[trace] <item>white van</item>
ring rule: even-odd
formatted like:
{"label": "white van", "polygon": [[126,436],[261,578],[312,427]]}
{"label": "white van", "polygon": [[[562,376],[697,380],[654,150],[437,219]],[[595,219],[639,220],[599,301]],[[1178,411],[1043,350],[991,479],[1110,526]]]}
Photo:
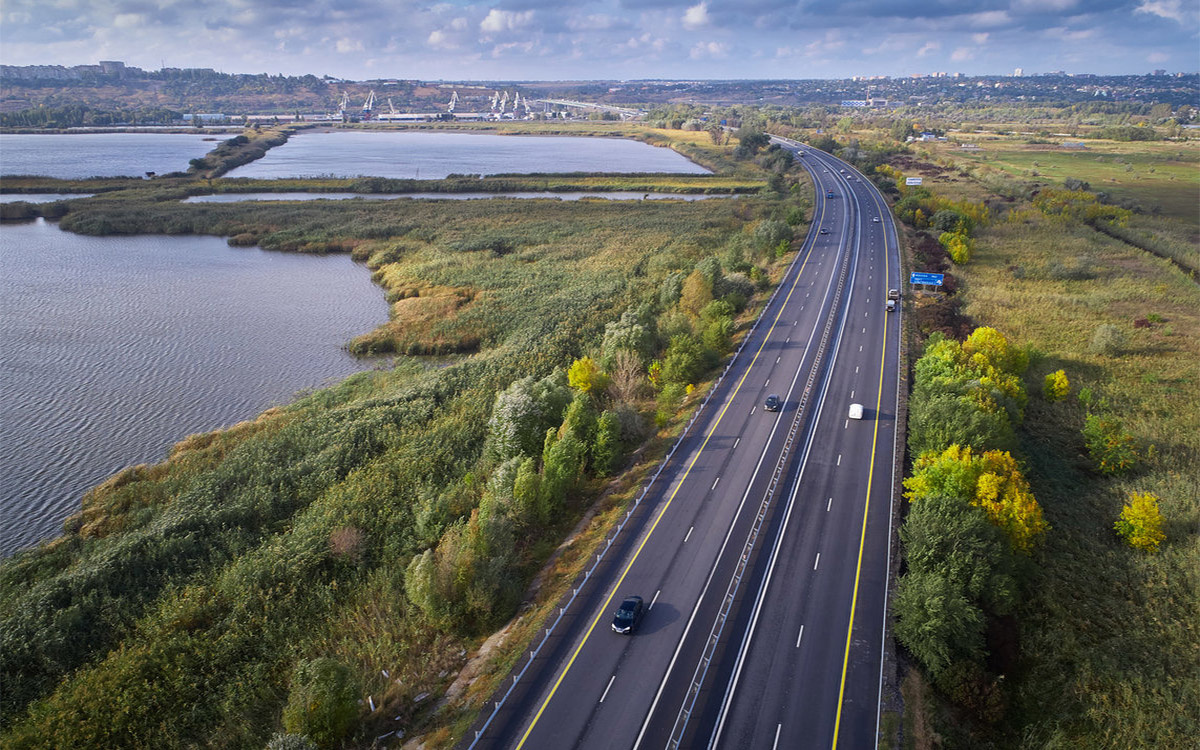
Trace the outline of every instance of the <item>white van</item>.
{"label": "white van", "polygon": [[849,408],[848,417],[851,419],[861,420],[863,417],[863,405],[856,403],[852,403]]}
{"label": "white van", "polygon": [[886,301],[886,308],[887,312],[891,312],[895,311],[896,307],[896,301],[890,299]]}

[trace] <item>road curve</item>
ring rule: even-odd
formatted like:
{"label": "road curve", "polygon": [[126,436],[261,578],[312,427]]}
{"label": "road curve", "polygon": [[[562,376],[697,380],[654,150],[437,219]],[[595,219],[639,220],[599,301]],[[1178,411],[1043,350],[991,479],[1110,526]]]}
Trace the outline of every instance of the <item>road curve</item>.
{"label": "road curve", "polygon": [[[547,632],[519,662],[499,704],[489,703],[461,746],[471,748],[874,747],[877,732],[882,638],[889,551],[900,313],[885,313],[887,288],[899,288],[895,228],[881,196],[869,182],[834,157],[793,142],[775,141],[799,154],[818,188],[811,230],[772,299],[698,416],[638,505]],[[610,614],[625,594],[641,595],[650,607],[636,636],[619,636],[609,629]],[[765,412],[761,405],[770,392],[784,397],[780,412]],[[846,410],[851,401],[865,405],[864,420],[848,420]]]}

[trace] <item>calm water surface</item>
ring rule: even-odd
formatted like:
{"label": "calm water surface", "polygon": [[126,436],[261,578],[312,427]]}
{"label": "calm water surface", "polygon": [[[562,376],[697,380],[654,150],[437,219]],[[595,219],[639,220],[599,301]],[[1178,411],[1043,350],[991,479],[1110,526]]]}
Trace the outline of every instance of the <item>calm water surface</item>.
{"label": "calm water surface", "polygon": [[556,172],[649,173],[709,174],[708,170],[671,150],[627,139],[543,136],[510,136],[459,133],[338,131],[325,133],[309,133],[293,136],[286,144],[269,150],[263,158],[232,170],[229,177],[276,178],[319,176],[441,179],[451,174],[498,174]]}
{"label": "calm water surface", "polygon": [[88,133],[84,134],[0,134],[0,175],[36,175],[67,179],[79,179],[96,176],[142,176],[149,170],[160,174],[186,170],[191,159],[201,157],[218,145],[220,138],[212,135],[147,133]]}
{"label": "calm water surface", "polygon": [[383,291],[371,282],[369,271],[346,256],[306,256],[228,247],[222,239],[209,237],[84,237],[60,231],[56,225],[40,221],[0,227],[0,478],[0,552],[1,556],[60,533],[62,519],[79,509],[81,494],[125,466],[161,460],[171,445],[186,436],[252,418],[266,408],[288,401],[298,390],[323,384],[369,366],[340,349],[347,340],[387,320]]}

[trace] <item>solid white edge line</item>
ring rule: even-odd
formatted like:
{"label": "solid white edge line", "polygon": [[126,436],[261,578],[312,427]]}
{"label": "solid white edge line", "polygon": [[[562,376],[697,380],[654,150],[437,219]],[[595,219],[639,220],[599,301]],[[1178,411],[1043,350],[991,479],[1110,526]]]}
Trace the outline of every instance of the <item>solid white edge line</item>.
{"label": "solid white edge line", "polygon": [[[762,596],[769,584],[782,540],[786,532],[794,502],[807,465],[807,461],[825,403],[830,378],[823,378],[820,397],[816,400],[817,408],[796,479],[773,550],[768,562],[767,572],[759,588],[756,604],[746,629],[730,681],[727,685],[718,716],[718,720],[707,747],[712,750],[719,742],[737,684],[761,609]],[[842,317],[830,359],[831,366],[836,361],[845,332],[845,328],[849,315]],[[850,263],[851,275],[849,286],[853,288],[853,281],[857,273],[857,256]],[[856,238],[855,256],[861,248],[861,236]]]}

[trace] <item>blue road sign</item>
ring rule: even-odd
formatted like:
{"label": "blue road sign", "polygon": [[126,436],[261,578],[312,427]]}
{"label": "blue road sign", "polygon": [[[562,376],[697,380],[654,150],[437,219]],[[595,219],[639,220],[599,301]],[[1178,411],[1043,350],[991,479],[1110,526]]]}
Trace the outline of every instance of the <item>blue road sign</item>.
{"label": "blue road sign", "polygon": [[910,276],[910,284],[922,284],[940,286],[943,284],[944,274],[936,273],[912,272]]}

